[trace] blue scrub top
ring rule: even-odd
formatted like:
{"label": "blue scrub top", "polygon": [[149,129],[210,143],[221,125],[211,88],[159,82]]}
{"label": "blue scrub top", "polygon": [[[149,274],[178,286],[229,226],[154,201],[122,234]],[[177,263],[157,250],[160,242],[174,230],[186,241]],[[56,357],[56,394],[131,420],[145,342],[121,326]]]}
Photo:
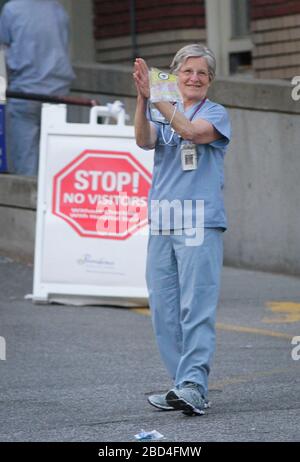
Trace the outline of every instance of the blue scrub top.
{"label": "blue scrub top", "polygon": [[[181,154],[180,147],[182,140],[175,132],[172,138],[170,126],[155,122],[154,124],[158,135],[155,148],[152,186],[148,198],[149,221],[152,230],[175,229],[197,226],[196,213],[196,200],[204,200],[204,227],[211,228],[227,228],[227,222],[223,198],[224,176],[224,157],[231,135],[231,128],[228,113],[224,107],[207,99],[192,120],[203,119],[211,123],[223,137],[209,144],[197,144],[197,151],[198,164],[196,170],[183,171],[181,165]],[[161,213],[157,215],[157,206],[151,210],[151,204],[152,200],[157,201],[165,200],[169,203],[177,199],[180,203],[185,214],[183,219],[178,221],[171,212],[170,223],[163,222]],[[177,107],[187,118],[191,118],[198,104],[196,104],[184,112],[183,108]],[[160,202],[159,206],[161,211],[165,205]],[[190,201],[187,208],[185,201]],[[170,144],[165,144],[171,139]]]}
{"label": "blue scrub top", "polygon": [[62,6],[55,0],[12,0],[4,5],[0,18],[0,43],[7,45],[6,54],[10,90],[36,93],[59,94],[66,94],[69,90],[70,84],[75,76],[72,69],[68,52],[69,44],[69,28],[68,17]]}

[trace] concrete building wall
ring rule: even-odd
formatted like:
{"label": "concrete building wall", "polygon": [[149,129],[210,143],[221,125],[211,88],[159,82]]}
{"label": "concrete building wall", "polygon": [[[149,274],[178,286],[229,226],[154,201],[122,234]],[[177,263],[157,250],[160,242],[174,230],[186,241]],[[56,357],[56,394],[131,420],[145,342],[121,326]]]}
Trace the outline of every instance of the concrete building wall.
{"label": "concrete building wall", "polygon": [[[226,106],[230,112],[233,126],[233,137],[225,161],[225,199],[229,223],[229,228],[225,235],[225,264],[300,275],[300,216],[299,212],[300,196],[299,180],[300,176],[300,103],[291,98],[291,86],[284,82],[227,78],[217,80],[211,88],[210,98]],[[36,181],[32,179],[2,175],[0,179],[0,252],[33,259],[34,217]],[[74,84],[74,92],[85,94],[99,95],[101,99],[106,100],[122,99],[132,118],[135,104],[135,91],[132,82],[130,69],[102,65],[86,66],[76,66],[77,79]]]}
{"label": "concrete building wall", "polygon": [[299,145],[300,137],[297,128],[300,121],[300,116],[273,112],[265,112],[241,109],[231,109],[231,117],[234,129],[233,142],[226,164],[226,188],[225,193],[229,224],[229,231],[225,236],[225,260],[229,263],[256,268],[269,269],[273,271],[288,272],[300,272],[300,216],[299,212],[300,191],[298,180],[300,169]]}
{"label": "concrete building wall", "polygon": [[93,9],[93,0],[59,0],[60,2],[65,8],[70,18],[70,30],[71,34],[70,51],[73,62],[80,62],[84,63],[87,62],[91,63],[95,61],[95,47],[93,27],[94,18]]}
{"label": "concrete building wall", "polygon": [[1,174],[0,180],[0,253],[18,259],[31,261],[33,259],[34,247],[35,225],[37,194],[37,182],[35,178]]}

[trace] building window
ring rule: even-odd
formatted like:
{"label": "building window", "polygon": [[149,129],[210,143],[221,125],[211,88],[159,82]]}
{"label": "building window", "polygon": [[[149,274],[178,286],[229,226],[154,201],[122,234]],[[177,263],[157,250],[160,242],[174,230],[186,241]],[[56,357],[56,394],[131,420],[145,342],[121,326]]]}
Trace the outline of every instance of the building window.
{"label": "building window", "polygon": [[231,75],[236,74],[251,74],[252,68],[252,56],[250,51],[243,51],[245,52],[231,53],[230,52],[229,59],[229,71]]}
{"label": "building window", "polygon": [[[230,9],[231,7],[231,40],[237,42],[250,36],[250,21],[249,0],[231,0]],[[244,49],[235,51],[229,53],[229,74],[251,74],[252,66],[252,55],[250,50]]]}
{"label": "building window", "polygon": [[249,0],[206,0],[206,19],[207,39],[208,45],[212,48],[216,55],[218,66],[218,74],[226,76],[233,74],[252,74],[252,59],[251,52],[253,44],[252,43],[250,29],[250,15]]}
{"label": "building window", "polygon": [[249,4],[249,0],[231,0],[231,16],[232,20],[231,27],[232,38],[237,38],[244,37],[250,35],[250,19]]}

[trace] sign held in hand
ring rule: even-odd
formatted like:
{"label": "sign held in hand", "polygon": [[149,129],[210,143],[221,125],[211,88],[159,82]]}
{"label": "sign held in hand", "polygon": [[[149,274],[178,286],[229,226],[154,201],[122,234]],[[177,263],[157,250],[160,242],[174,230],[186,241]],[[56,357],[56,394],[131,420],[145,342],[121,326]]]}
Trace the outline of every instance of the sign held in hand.
{"label": "sign held in hand", "polygon": [[151,68],[149,73],[150,89],[150,102],[154,103],[162,101],[177,102],[181,102],[182,98],[177,85],[177,76],[160,70],[156,68]]}

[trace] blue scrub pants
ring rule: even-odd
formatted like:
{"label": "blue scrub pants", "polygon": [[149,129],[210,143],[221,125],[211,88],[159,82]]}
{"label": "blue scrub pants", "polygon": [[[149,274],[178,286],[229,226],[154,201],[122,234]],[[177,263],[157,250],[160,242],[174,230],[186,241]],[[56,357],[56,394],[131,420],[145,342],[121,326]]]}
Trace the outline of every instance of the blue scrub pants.
{"label": "blue scrub pants", "polygon": [[205,397],[208,391],[208,376],[215,347],[215,318],[220,286],[220,280],[223,257],[223,231],[216,228],[204,228],[204,242],[197,246],[187,246],[184,231],[182,235],[175,234],[167,235],[149,235],[146,275],[153,326],[161,356],[174,383],[178,386],[185,381],[198,383],[202,388]]}
{"label": "blue scrub pants", "polygon": [[7,105],[7,112],[6,128],[8,151],[8,166],[10,172],[22,175],[34,176],[37,175],[38,169],[40,133],[41,113],[41,103],[37,102],[17,100],[11,99]]}

